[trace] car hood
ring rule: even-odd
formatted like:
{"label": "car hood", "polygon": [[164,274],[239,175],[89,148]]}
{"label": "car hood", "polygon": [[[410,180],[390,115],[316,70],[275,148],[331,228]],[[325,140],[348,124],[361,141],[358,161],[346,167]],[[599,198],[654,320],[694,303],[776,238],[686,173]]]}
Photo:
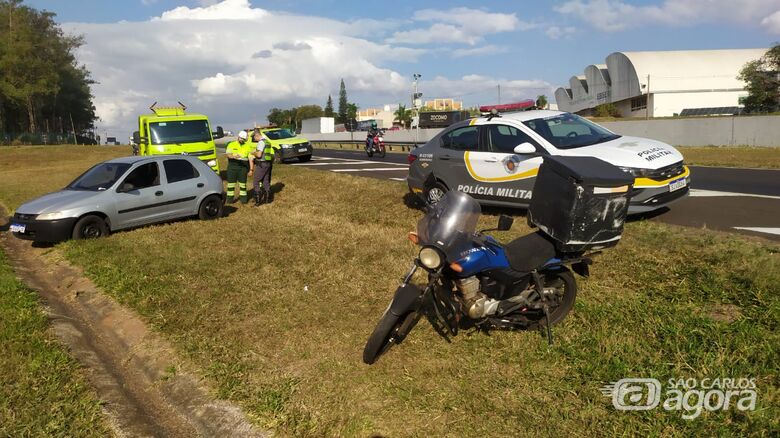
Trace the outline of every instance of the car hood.
{"label": "car hood", "polygon": [[81,203],[100,194],[101,192],[73,190],[62,190],[60,191],[47,194],[27,202],[16,209],[16,213],[27,214],[41,214],[67,210],[78,207]]}
{"label": "car hood", "polygon": [[294,145],[298,144],[307,143],[308,141],[307,139],[300,137],[295,136],[297,137],[293,137],[284,139],[274,140],[269,140],[274,144],[289,144]]}
{"label": "car hood", "polygon": [[651,169],[657,169],[677,163],[683,160],[683,155],[672,146],[659,141],[637,137],[624,136],[614,140],[590,146],[560,151],[559,155],[576,156],[590,156],[598,158],[617,166],[634,168]]}

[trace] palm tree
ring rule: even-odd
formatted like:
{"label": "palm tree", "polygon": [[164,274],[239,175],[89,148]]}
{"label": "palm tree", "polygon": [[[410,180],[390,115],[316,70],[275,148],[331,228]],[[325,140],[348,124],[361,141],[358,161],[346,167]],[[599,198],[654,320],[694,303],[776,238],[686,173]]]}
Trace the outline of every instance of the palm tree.
{"label": "palm tree", "polygon": [[404,105],[399,105],[398,109],[394,112],[395,118],[403,127],[407,128],[411,124],[412,118],[412,112],[410,109],[406,109]]}

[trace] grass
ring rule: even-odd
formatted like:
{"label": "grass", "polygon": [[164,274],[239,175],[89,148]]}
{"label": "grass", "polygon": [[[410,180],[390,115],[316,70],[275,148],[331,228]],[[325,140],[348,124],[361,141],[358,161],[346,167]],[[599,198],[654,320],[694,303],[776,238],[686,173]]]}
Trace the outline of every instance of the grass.
{"label": "grass", "polygon": [[85,382],[77,365],[47,331],[47,320],[39,304],[36,293],[28,289],[16,279],[4,253],[0,250],[0,336],[0,436],[60,436],[103,437],[111,434],[95,396]]}
{"label": "grass", "polygon": [[725,146],[709,146],[707,147],[678,147],[678,150],[683,154],[686,164],[708,166],[738,167],[745,168],[761,168],[780,169],[780,148],[776,147]]}
{"label": "grass", "polygon": [[[685,229],[652,222],[628,223],[622,243],[597,258],[590,279],[578,279],[581,291],[573,313],[555,330],[556,343],[550,347],[538,332],[463,333],[447,344],[425,322],[418,325],[407,340],[371,367],[361,364],[362,347],[417,250],[404,239],[422,213],[401,203],[407,189],[400,184],[282,165],[275,167],[273,180],[285,184],[274,204],[258,208],[240,207],[228,217],[214,222],[183,221],[122,232],[98,241],[67,242],[56,247],[111,295],[137,311],[203,371],[222,397],[239,402],[254,421],[285,436],[468,436],[570,435],[773,436],[780,430],[780,334],[780,247],[770,242],[703,230]],[[759,392],[756,411],[705,412],[695,420],[683,420],[679,411],[618,412],[598,390],[603,384],[628,377],[678,378],[755,377]],[[0,200],[20,199],[18,184],[0,177]],[[32,192],[44,193],[56,187],[47,179],[34,178],[26,182]],[[504,242],[529,231],[521,217],[510,232],[495,234]],[[24,150],[0,156],[16,166]],[[83,156],[83,169],[97,160],[92,156]],[[483,225],[495,224],[495,215],[484,215]],[[78,174],[75,164],[61,173]]]}

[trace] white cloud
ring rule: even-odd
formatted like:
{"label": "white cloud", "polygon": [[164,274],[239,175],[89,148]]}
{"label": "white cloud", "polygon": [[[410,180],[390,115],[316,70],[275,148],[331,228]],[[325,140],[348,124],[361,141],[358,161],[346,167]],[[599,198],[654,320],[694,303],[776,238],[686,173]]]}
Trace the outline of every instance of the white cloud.
{"label": "white cloud", "polygon": [[552,39],[558,39],[562,37],[569,36],[576,32],[575,28],[570,26],[568,27],[550,26],[545,30],[545,34]]}
{"label": "white cloud", "polygon": [[577,17],[599,30],[609,32],[655,24],[674,26],[681,26],[709,22],[730,22],[748,24],[758,23],[761,18],[776,10],[780,4],[777,0],[666,0],[657,4],[637,6],[620,0],[572,0],[554,8],[557,12]]}
{"label": "white cloud", "polygon": [[457,58],[467,57],[474,56],[482,56],[494,54],[504,53],[508,51],[507,47],[491,45],[485,45],[487,46],[482,46],[470,48],[461,48],[455,49],[451,51],[452,57]]}
{"label": "white cloud", "polygon": [[424,9],[415,12],[412,19],[419,22],[431,22],[430,27],[395,32],[387,41],[391,43],[416,44],[443,43],[462,43],[474,45],[482,41],[485,35],[518,30],[527,30],[538,26],[533,23],[520,21],[515,14],[493,13],[477,9],[460,7],[447,10]]}
{"label": "white cloud", "polygon": [[780,34],[780,10],[779,10],[768,16],[761,21],[761,25],[770,33],[775,34]]}

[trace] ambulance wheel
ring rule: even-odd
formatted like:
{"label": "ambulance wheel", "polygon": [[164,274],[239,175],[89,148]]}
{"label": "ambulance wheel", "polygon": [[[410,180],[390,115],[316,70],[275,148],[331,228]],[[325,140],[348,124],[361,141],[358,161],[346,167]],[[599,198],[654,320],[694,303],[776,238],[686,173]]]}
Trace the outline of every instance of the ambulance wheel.
{"label": "ambulance wheel", "polygon": [[210,195],[200,204],[198,215],[199,219],[204,220],[210,220],[218,218],[222,216],[223,209],[223,205],[222,200],[218,195]]}
{"label": "ambulance wheel", "polygon": [[425,199],[426,203],[431,206],[436,205],[446,193],[448,189],[444,184],[439,181],[437,181],[428,187],[424,190]]}
{"label": "ambulance wheel", "polygon": [[102,217],[95,215],[86,215],[77,221],[72,232],[72,238],[76,240],[89,239],[97,238],[106,236],[110,233],[106,222]]}

